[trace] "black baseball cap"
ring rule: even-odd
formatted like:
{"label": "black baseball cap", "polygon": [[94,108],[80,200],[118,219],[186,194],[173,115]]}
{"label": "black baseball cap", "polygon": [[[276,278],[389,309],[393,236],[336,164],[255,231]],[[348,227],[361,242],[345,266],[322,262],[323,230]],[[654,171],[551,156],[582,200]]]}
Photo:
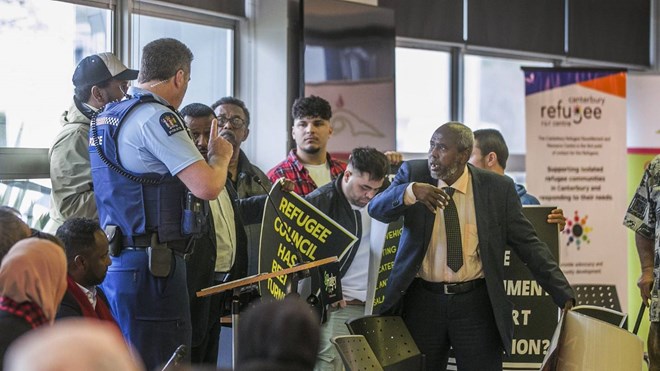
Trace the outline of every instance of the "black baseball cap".
{"label": "black baseball cap", "polygon": [[73,74],[72,81],[75,87],[90,85],[94,85],[113,78],[119,80],[135,80],[138,75],[138,71],[127,68],[114,54],[107,52],[88,56],[80,61]]}

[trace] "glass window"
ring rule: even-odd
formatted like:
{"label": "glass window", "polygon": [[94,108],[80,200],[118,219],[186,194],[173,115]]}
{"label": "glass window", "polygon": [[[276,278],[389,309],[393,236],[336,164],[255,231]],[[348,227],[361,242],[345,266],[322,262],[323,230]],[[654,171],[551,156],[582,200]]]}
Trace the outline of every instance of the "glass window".
{"label": "glass window", "polygon": [[23,220],[31,227],[42,230],[49,218],[50,198],[51,184],[50,179],[37,179],[35,180],[10,180],[0,182],[0,205],[7,205],[13,207],[21,212]]}
{"label": "glass window", "polygon": [[209,105],[222,97],[233,94],[233,35],[234,31],[230,29],[183,22],[143,15],[133,15],[134,32],[133,47],[133,66],[139,66],[143,46],[156,39],[166,37],[175,38],[188,46],[194,55],[191,71],[191,80],[181,108],[190,103],[203,103]]}
{"label": "glass window", "polygon": [[0,147],[22,147],[47,148],[60,129],[59,117],[70,105],[73,93],[72,77],[73,71],[79,60],[90,54],[111,50],[111,10],[71,4],[57,1],[24,0],[0,2],[0,48],[3,52],[0,62],[0,69],[3,73],[3,87],[0,91]]}
{"label": "glass window", "polygon": [[525,95],[522,66],[552,67],[552,63],[547,63],[470,55],[466,55],[464,61],[464,123],[474,130],[486,128],[493,128],[499,130],[504,137],[511,154],[525,154]]}
{"label": "glass window", "polygon": [[403,48],[396,48],[396,92],[397,138],[397,151],[413,153],[424,153],[428,151],[429,139],[436,128],[441,124],[450,120],[450,56],[448,52]]}

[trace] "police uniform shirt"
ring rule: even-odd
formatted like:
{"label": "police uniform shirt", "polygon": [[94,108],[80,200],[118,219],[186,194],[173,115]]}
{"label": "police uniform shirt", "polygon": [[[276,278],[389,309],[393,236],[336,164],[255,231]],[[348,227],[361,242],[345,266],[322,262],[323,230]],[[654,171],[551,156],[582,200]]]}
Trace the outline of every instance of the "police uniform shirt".
{"label": "police uniform shirt", "polygon": [[161,97],[146,90],[135,87],[129,87],[128,95],[141,94],[151,94],[159,101],[165,104],[151,103],[140,104],[129,113],[125,118],[118,136],[118,152],[123,166],[130,171],[141,173],[153,172],[161,174],[171,173],[175,175],[195,162],[204,160],[188,134],[182,121],[177,114],[168,108],[169,103]]}

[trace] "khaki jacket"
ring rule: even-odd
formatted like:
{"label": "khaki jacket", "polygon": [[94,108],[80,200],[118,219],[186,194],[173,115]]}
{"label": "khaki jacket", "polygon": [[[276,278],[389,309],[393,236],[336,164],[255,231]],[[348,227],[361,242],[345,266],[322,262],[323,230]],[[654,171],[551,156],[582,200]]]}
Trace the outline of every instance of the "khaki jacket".
{"label": "khaki jacket", "polygon": [[50,218],[47,232],[53,232],[66,220],[73,217],[85,217],[98,219],[97,211],[93,189],[88,148],[89,139],[90,121],[72,102],[70,109],[62,114],[60,121],[63,127],[55,139],[49,151],[50,171],[50,176],[52,184]]}

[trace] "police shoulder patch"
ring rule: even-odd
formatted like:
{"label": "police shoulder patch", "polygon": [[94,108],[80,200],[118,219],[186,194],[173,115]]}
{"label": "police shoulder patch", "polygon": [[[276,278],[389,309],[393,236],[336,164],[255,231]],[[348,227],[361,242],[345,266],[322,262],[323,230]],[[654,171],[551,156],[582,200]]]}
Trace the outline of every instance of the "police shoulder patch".
{"label": "police shoulder patch", "polygon": [[169,136],[170,136],[176,133],[184,130],[184,127],[180,120],[174,113],[170,112],[166,112],[161,115],[159,119],[160,124],[167,134]]}

